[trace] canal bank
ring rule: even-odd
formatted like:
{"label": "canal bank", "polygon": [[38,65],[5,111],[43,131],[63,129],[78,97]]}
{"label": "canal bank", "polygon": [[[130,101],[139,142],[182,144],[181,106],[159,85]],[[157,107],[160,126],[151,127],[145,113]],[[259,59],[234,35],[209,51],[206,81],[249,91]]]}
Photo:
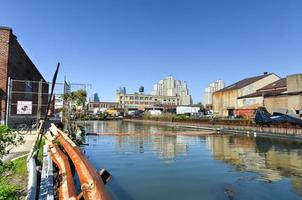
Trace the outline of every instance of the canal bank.
{"label": "canal bank", "polygon": [[157,125],[162,125],[174,127],[193,128],[195,129],[210,130],[221,133],[230,133],[260,136],[281,138],[293,140],[297,140],[302,141],[302,128],[294,128],[272,127],[267,127],[251,125],[240,125],[218,124],[212,123],[190,122],[182,122],[176,121],[178,122],[164,121],[153,120],[135,119],[123,119],[124,121],[129,122],[137,122],[146,124]]}

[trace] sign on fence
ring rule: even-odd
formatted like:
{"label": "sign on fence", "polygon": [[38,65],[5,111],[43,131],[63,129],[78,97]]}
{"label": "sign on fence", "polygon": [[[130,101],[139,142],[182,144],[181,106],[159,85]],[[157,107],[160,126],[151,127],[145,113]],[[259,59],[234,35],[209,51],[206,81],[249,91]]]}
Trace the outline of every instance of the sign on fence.
{"label": "sign on fence", "polygon": [[17,114],[26,114],[31,115],[32,113],[32,101],[17,101]]}

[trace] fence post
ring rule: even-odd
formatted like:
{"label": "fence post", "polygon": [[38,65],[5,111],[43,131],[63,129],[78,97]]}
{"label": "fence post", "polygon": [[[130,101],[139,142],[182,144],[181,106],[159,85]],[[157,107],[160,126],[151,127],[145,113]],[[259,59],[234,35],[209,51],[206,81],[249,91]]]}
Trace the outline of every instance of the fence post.
{"label": "fence post", "polygon": [[41,118],[41,114],[42,100],[42,79],[41,79],[38,84],[38,94],[37,109],[37,121],[36,119],[37,126],[38,126],[40,118]]}
{"label": "fence post", "polygon": [[[71,128],[69,127],[70,119],[70,107],[69,103],[64,100],[63,101],[63,110],[62,121],[64,126],[64,130],[68,130],[66,129]],[[69,94],[71,89],[70,87],[70,83],[67,83],[65,76],[64,78],[64,82],[63,95],[68,94]]]}
{"label": "fence post", "polygon": [[6,114],[5,121],[5,125],[8,126],[10,113],[10,109],[11,95],[11,88],[12,80],[9,76],[8,79],[7,91],[6,104]]}

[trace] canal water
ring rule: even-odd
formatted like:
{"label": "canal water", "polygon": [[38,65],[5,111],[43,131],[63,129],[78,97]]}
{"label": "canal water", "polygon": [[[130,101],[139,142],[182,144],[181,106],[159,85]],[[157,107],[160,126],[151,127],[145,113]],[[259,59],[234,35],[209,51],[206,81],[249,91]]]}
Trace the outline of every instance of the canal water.
{"label": "canal water", "polygon": [[301,143],[267,138],[232,135],[208,136],[203,135],[203,131],[160,126],[148,125],[140,123],[116,121],[103,121],[99,122],[87,122],[83,124],[89,133],[100,133],[96,136],[86,136],[86,142],[90,145],[83,147],[88,158],[97,169],[106,168],[113,176],[107,186],[114,199],[127,200],[165,200],[169,199],[178,200],[193,200],[197,199],[212,200],[236,199],[245,200],[259,199],[288,200],[302,199],[302,147]]}

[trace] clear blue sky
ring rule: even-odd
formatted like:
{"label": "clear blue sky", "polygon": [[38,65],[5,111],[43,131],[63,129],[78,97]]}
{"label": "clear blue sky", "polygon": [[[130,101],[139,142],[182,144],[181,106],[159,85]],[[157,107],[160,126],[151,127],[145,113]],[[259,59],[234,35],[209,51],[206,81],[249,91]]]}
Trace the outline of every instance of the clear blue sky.
{"label": "clear blue sky", "polygon": [[281,76],[302,72],[302,0],[296,0],[152,0],[97,0],[93,1],[61,0],[42,1],[38,0],[1,0],[0,25],[12,27],[23,47],[45,77],[50,80],[54,71],[57,61],[61,61],[60,81],[66,75],[71,82],[91,83],[94,91],[99,93],[100,99],[104,101],[113,101],[115,96],[115,89],[120,86],[126,86],[128,92],[137,91],[140,85],[144,85],[148,93],[151,89],[151,85],[167,75],[173,75],[176,79],[187,80],[194,102],[201,101],[203,90],[212,81],[221,78],[228,84],[246,77],[260,74],[265,71],[274,72]]}

